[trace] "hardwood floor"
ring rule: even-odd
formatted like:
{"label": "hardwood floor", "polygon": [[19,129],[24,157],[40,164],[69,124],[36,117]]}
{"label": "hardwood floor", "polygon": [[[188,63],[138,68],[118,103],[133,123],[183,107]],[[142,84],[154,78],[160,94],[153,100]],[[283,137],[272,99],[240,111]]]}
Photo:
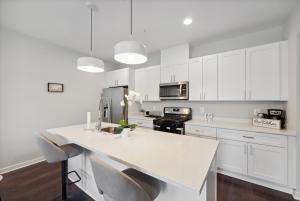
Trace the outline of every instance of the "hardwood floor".
{"label": "hardwood floor", "polygon": [[277,191],[264,187],[250,183],[240,180],[223,175],[219,174],[218,177],[218,182],[217,186],[218,190],[218,201],[295,201],[291,195]]}
{"label": "hardwood floor", "polygon": [[[54,164],[48,164],[47,162],[43,162],[28,167],[5,174],[3,179],[0,183],[0,195],[3,201],[60,201],[61,190],[60,167],[60,163]],[[94,201],[79,189],[76,185],[71,185],[67,187],[70,200],[75,201]]]}
{"label": "hardwood floor", "polygon": [[[0,194],[2,198],[2,201],[59,201],[61,192],[60,185],[60,164],[49,164],[44,162],[5,174],[3,179],[0,183]],[[219,174],[218,177],[218,201],[294,201],[291,195],[276,191],[260,186]],[[68,187],[69,200],[76,201],[94,201],[75,185],[72,185]]]}

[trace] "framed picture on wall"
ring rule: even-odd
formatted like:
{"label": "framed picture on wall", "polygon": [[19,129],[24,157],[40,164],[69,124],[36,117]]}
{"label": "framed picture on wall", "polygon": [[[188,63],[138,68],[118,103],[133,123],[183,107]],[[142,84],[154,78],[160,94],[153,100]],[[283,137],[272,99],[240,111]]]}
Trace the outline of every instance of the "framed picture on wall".
{"label": "framed picture on wall", "polygon": [[59,93],[65,92],[64,91],[64,84],[60,83],[48,83],[48,92]]}

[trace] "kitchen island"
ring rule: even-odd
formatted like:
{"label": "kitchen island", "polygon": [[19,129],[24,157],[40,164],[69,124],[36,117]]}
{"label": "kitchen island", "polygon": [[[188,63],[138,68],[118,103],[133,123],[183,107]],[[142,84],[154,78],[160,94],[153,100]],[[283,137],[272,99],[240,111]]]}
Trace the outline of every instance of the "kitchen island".
{"label": "kitchen island", "polygon": [[[102,196],[98,193],[94,179],[89,158],[90,155],[95,155],[106,162],[121,170],[130,167],[138,170],[154,177],[161,181],[161,192],[159,196],[156,200],[161,201],[207,201],[216,201],[216,161],[215,159],[218,145],[218,141],[198,138],[188,136],[171,134],[144,128],[138,128],[131,132],[129,137],[116,136],[105,132],[98,132],[94,130],[85,130],[85,125],[77,125],[73,126],[57,128],[46,130],[49,134],[63,137],[66,143],[75,143],[85,148],[84,154],[69,161],[69,169],[78,171],[82,176],[82,180],[78,185],[80,188],[96,200],[103,200]],[[118,126],[114,124],[102,123],[103,128],[107,127]]]}

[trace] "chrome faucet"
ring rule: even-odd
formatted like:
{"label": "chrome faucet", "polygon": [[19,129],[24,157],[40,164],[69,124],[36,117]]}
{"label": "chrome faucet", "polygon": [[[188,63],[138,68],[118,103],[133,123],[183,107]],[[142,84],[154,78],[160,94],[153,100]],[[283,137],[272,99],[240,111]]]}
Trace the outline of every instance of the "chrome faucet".
{"label": "chrome faucet", "polygon": [[100,98],[98,112],[98,118],[96,124],[96,130],[100,132],[101,132],[101,131],[102,127],[101,129],[102,115],[102,105],[103,101],[102,98]]}

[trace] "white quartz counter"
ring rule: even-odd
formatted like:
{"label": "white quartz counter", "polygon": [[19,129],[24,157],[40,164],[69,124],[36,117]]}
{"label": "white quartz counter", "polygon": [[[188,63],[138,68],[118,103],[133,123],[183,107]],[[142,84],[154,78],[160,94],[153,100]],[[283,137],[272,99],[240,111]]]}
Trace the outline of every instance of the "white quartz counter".
{"label": "white quartz counter", "polygon": [[[199,193],[206,180],[207,175],[214,160],[218,145],[218,141],[198,138],[189,136],[176,135],[142,128],[138,128],[131,133],[130,137],[124,138],[121,137],[117,138],[113,135],[105,133],[100,133],[96,131],[88,131],[84,130],[84,125],[76,125],[67,127],[57,128],[47,130],[48,133],[62,136],[70,142],[75,143],[93,152],[104,154],[115,160],[119,161],[127,165],[168,183],[171,183],[179,187],[183,187]],[[114,125],[106,123],[102,123],[102,127],[114,126]]]}
{"label": "white quartz counter", "polygon": [[229,129],[245,131],[249,131],[263,133],[276,134],[281,135],[292,136],[296,136],[296,131],[283,129],[282,130],[272,129],[260,127],[256,127],[254,126],[250,123],[234,122],[216,121],[210,122],[194,119],[186,122],[185,123],[186,125],[190,125],[210,127],[217,128]]}

